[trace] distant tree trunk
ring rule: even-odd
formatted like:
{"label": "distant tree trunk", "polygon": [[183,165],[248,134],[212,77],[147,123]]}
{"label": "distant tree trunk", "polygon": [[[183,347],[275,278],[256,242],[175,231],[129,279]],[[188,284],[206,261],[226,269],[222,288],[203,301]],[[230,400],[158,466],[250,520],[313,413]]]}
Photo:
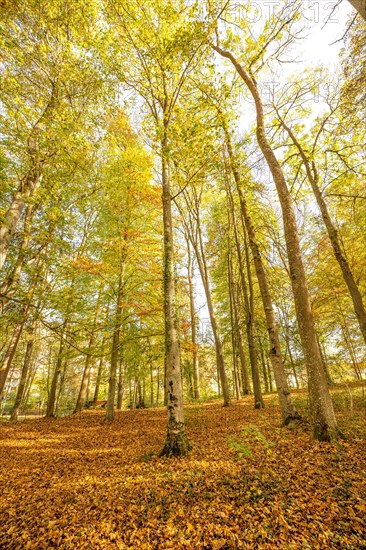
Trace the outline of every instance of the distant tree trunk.
{"label": "distant tree trunk", "polygon": [[238,344],[240,361],[241,368],[242,390],[244,395],[248,395],[251,393],[251,389],[249,375],[245,353],[242,333],[241,324],[241,319],[239,311],[240,308],[238,300],[238,294],[235,282],[234,281],[233,290],[233,301],[234,319],[236,330],[236,340]]}
{"label": "distant tree trunk", "polygon": [[29,370],[31,362],[34,345],[34,333],[35,329],[34,324],[30,330],[26,347],[26,350],[22,367],[20,380],[11,416],[12,422],[17,420],[20,408],[23,401],[26,385]]}
{"label": "distant tree trunk", "polygon": [[194,267],[190,244],[188,236],[186,240],[188,255],[188,279],[190,302],[191,331],[191,335],[193,350],[192,349],[193,364],[193,393],[194,399],[200,399],[199,374],[199,360],[198,355],[197,332],[197,317],[195,308],[194,291],[193,281],[194,273]]}
{"label": "distant tree trunk", "polygon": [[122,408],[123,397],[124,391],[124,365],[123,358],[121,358],[119,362],[118,384],[117,393],[117,410],[121,410]]}
{"label": "distant tree trunk", "polygon": [[[317,203],[333,249],[334,255],[341,269],[344,280],[348,288],[353,304],[354,309],[363,338],[366,344],[366,310],[363,303],[362,296],[357,284],[350,266],[344,253],[343,253],[337,230],[331,219],[327,205],[319,186],[319,175],[317,167],[314,161],[311,161],[289,126],[280,117],[280,123],[287,132],[293,143],[297,148],[304,164],[308,180],[310,184]],[[361,2],[350,2],[354,5],[356,4],[363,5],[364,12],[366,12],[366,1]]]}
{"label": "distant tree trunk", "polygon": [[111,359],[109,376],[108,393],[105,421],[108,423],[113,421],[114,417],[114,410],[115,402],[117,370],[120,344],[120,336],[122,320],[122,314],[123,306],[122,302],[124,295],[124,284],[125,262],[124,252],[121,259],[121,268],[119,276],[117,295],[117,300],[115,318],[113,332],[113,336],[111,354]]}
{"label": "distant tree trunk", "polygon": [[153,369],[153,364],[151,361],[150,366],[150,407],[153,408],[154,406],[154,389]]}
{"label": "distant tree trunk", "polygon": [[257,356],[254,333],[254,295],[250,262],[249,251],[246,236],[244,233],[244,244],[246,260],[248,287],[249,292],[248,292],[244,283],[243,288],[245,293],[244,296],[247,314],[247,328],[249,352],[251,362],[252,370],[253,383],[255,403],[255,409],[264,408],[264,404],[261,389]]}
{"label": "distant tree trunk", "polygon": [[314,437],[319,440],[328,441],[336,438],[338,434],[337,424],[326,378],[322,366],[319,347],[317,343],[315,329],[305,271],[303,263],[293,203],[281,166],[267,138],[263,106],[255,79],[244,69],[231,53],[213,45],[214,50],[224,57],[229,59],[248,88],[254,100],[256,108],[256,132],[258,144],[271,172],[277,191],[281,206],[284,226],[284,230],[297,318],[308,376],[309,394],[313,421]]}
{"label": "distant tree trunk", "polygon": [[[257,240],[256,235],[243,190],[238,166],[236,162],[232,145],[231,138],[227,126],[223,122],[223,128],[225,133],[226,145],[230,161],[230,165],[234,178],[239,198],[241,212],[243,224],[243,230],[247,232],[249,244],[253,259],[254,266],[259,286],[265,315],[270,346],[270,358],[271,362],[281,409],[283,423],[286,425],[293,420],[299,419],[300,416],[293,405],[282,358],[281,349],[278,330],[273,307],[272,298],[270,293],[265,269]],[[266,391],[268,391],[268,381],[265,375],[264,380],[266,387]],[[229,184],[228,189],[233,206],[233,201]]]}
{"label": "distant tree trunk", "polygon": [[[234,208],[232,207],[231,212],[233,219],[233,223],[234,235],[238,259],[239,265],[239,276],[241,285],[242,295],[244,300],[246,320],[245,318],[247,341],[248,345],[250,362],[252,371],[252,375],[254,398],[255,408],[263,408],[264,406],[261,390],[255,345],[254,336],[254,300],[250,267],[250,265],[247,265],[247,272],[249,288],[249,292],[248,292],[243,255],[240,244],[237,228]],[[247,255],[247,262],[249,259],[249,255]]]}
{"label": "distant tree trunk", "polygon": [[[214,336],[216,359],[217,369],[223,395],[224,406],[230,406],[230,395],[225,368],[223,348],[215,312],[213,304],[209,273],[206,258],[205,249],[203,241],[200,217],[200,211],[199,198],[193,188],[194,199],[194,205],[191,204],[189,199],[185,193],[184,195],[190,219],[189,224],[184,217],[181,208],[180,211],[187,228],[187,235],[188,235],[194,250],[201,278],[204,288],[213,336]],[[192,226],[192,219],[195,219],[195,227]]]}
{"label": "distant tree trunk", "polygon": [[101,299],[104,286],[104,280],[100,287],[98,295],[94,319],[92,329],[89,340],[88,348],[85,363],[85,365],[82,377],[81,384],[77,400],[74,411],[75,414],[82,411],[84,407],[87,395],[91,371],[93,363],[93,356],[92,354],[95,342],[96,334],[96,330],[97,322],[99,317],[101,304]]}
{"label": "distant tree trunk", "polygon": [[[97,400],[98,402],[100,386],[102,376],[104,361],[104,355],[102,355],[99,360],[99,364],[98,367],[96,380],[94,393],[93,400],[93,404],[95,407]],[[105,341],[105,338],[103,338],[102,349],[102,353],[103,353]]]}
{"label": "distant tree trunk", "polygon": [[55,417],[59,417],[60,404],[61,404],[64,391],[66,376],[69,362],[67,358],[66,358],[63,363],[60,376],[60,380],[55,406],[55,414],[54,412]]}
{"label": "distant tree trunk", "polygon": [[161,146],[162,180],[163,221],[164,233],[164,306],[165,328],[165,363],[166,383],[165,394],[167,398],[167,405],[168,415],[166,441],[160,455],[170,456],[185,455],[190,448],[185,432],[183,401],[182,379],[176,315],[176,297],[174,275],[174,256],[170,182],[168,163],[168,142],[167,135],[168,123],[164,113],[163,136]]}
{"label": "distant tree trunk", "polygon": [[230,236],[228,233],[228,270],[229,292],[230,317],[231,325],[231,337],[232,347],[233,367],[233,371],[234,391],[237,399],[239,400],[241,396],[240,393],[240,388],[238,370],[238,364],[237,343],[236,341],[237,329],[234,310],[234,300],[235,300],[233,268],[232,260],[232,256],[230,248]]}
{"label": "distant tree trunk", "polygon": [[264,352],[263,345],[261,338],[259,336],[259,345],[261,357],[262,369],[264,382],[266,394],[267,393],[269,392],[269,382],[267,373],[267,369]]}
{"label": "distant tree trunk", "polygon": [[50,393],[48,399],[46,413],[46,417],[52,418],[56,418],[56,404],[58,383],[62,373],[64,350],[65,352],[65,338],[64,338],[68,321],[68,319],[65,319],[62,329],[60,337],[60,341],[59,348],[54,373],[52,379]]}
{"label": "distant tree trunk", "polygon": [[156,407],[159,407],[160,389],[160,369],[158,366],[157,370],[157,374],[156,389]]}

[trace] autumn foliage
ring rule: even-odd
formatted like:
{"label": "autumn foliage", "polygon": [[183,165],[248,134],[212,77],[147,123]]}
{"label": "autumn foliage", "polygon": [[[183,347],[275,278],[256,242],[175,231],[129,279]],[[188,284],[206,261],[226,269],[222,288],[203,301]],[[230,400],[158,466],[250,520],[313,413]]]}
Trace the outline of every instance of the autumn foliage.
{"label": "autumn foliage", "polygon": [[[189,406],[186,411],[187,431],[193,448],[187,457],[179,459],[158,458],[165,432],[165,409],[155,409],[119,412],[114,423],[106,426],[101,411],[91,411],[57,420],[29,420],[16,424],[3,424],[1,432],[1,548],[22,550],[55,548],[134,549],[196,548],[201,549],[259,548],[358,549],[366,547],[365,499],[366,495],[366,457],[363,439],[366,435],[364,402],[361,395],[354,398],[351,411],[345,406],[346,392],[335,394],[335,403],[339,403],[339,423],[347,438],[335,444],[316,443],[312,442],[310,426],[305,423],[294,429],[280,428],[280,412],[271,395],[266,397],[266,409],[254,411],[250,397],[225,410],[219,403]],[[304,406],[305,396],[296,394],[299,406]]]}

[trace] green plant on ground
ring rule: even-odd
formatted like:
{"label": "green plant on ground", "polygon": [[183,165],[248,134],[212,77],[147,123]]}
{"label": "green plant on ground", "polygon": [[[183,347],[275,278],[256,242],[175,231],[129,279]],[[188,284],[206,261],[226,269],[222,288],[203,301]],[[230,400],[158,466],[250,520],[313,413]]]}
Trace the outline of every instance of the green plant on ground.
{"label": "green plant on ground", "polygon": [[234,453],[238,460],[252,455],[253,449],[256,445],[266,452],[268,452],[275,445],[265,437],[256,426],[249,425],[242,430],[239,435],[232,435],[228,437],[228,446]]}

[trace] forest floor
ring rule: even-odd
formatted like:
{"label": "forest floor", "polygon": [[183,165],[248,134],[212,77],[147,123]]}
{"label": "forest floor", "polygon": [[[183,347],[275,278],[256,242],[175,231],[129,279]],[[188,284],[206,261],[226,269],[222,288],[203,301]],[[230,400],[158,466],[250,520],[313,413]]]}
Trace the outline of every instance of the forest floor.
{"label": "forest floor", "polygon": [[[193,448],[187,457],[179,459],[158,458],[158,454],[163,445],[165,432],[165,409],[153,409],[119,412],[113,425],[105,425],[103,411],[90,411],[55,421],[43,419],[1,424],[0,431],[1,488],[0,495],[0,548],[21,550],[58,548],[67,549],[205,549],[220,550],[241,548],[326,549],[366,549],[366,404],[360,388],[349,391],[338,389],[333,397],[338,419],[346,438],[334,444],[313,442],[308,422],[282,429],[275,395],[266,395],[266,409],[254,411],[251,396],[225,409],[217,402],[186,406],[187,433]],[[305,411],[306,397],[298,392],[294,398],[301,409]]]}

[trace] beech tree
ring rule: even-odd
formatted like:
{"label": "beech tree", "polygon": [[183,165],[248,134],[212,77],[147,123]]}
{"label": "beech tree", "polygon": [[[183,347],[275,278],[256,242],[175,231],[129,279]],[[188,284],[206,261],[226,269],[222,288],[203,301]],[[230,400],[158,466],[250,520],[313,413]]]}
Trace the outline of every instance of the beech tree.
{"label": "beech tree", "polygon": [[[274,16],[269,29],[261,41],[264,45],[260,51],[250,53],[250,58],[247,69],[232,52],[222,47],[217,43],[211,43],[213,50],[223,57],[229,60],[247,87],[254,100],[256,112],[256,135],[258,144],[271,172],[281,205],[289,265],[299,328],[309,380],[309,389],[313,416],[314,430],[315,437],[321,440],[328,440],[337,437],[337,426],[332,403],[327,385],[316,335],[306,277],[299,240],[292,198],[280,164],[267,137],[263,104],[257,84],[255,75],[259,67],[265,63],[267,45],[271,43],[288,30],[288,26],[293,20],[295,13],[286,14],[286,7],[279,19]],[[287,42],[280,41],[277,48],[280,50],[287,46]]]}

